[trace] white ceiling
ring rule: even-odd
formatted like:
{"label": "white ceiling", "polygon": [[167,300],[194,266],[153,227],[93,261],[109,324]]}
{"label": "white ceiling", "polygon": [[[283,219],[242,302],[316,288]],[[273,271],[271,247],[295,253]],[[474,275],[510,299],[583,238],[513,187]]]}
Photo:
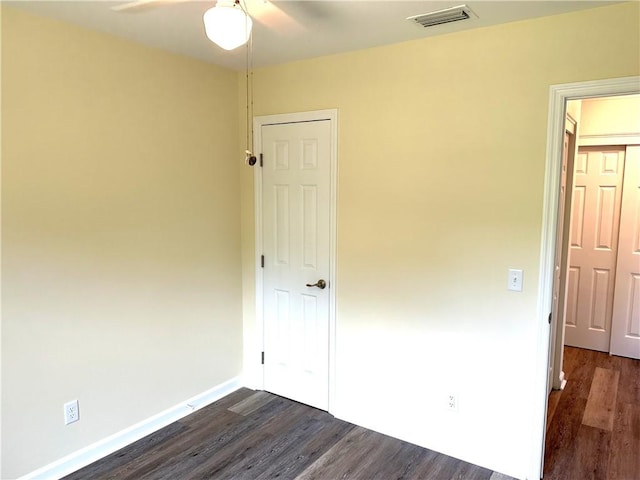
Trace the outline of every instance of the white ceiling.
{"label": "white ceiling", "polygon": [[[573,0],[535,1],[440,0],[434,1],[410,0],[350,0],[276,0],[269,2],[262,0],[244,0],[254,20],[253,49],[253,64],[257,67],[382,45],[530,18],[560,14],[620,2],[616,1],[577,1]],[[242,48],[230,52],[222,50],[206,38],[202,21],[203,12],[215,4],[214,0],[173,0],[134,12],[115,12],[109,9],[126,1],[41,1],[19,0],[2,3],[40,15],[52,17],[177,53],[187,55],[236,70],[244,70],[246,61],[246,49]],[[479,18],[424,29],[406,20],[407,17],[455,6],[466,3]]]}

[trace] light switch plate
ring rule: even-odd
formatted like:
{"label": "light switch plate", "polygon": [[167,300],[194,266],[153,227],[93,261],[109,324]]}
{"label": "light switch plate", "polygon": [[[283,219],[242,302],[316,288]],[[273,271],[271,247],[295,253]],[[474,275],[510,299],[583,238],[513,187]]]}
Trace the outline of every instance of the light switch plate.
{"label": "light switch plate", "polygon": [[523,270],[519,269],[508,269],[508,290],[515,291],[522,291],[523,287]]}

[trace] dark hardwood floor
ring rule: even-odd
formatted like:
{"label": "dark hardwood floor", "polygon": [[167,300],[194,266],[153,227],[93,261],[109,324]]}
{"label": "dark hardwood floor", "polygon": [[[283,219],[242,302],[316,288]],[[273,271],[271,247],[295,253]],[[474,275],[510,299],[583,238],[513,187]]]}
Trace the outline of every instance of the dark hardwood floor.
{"label": "dark hardwood floor", "polygon": [[68,476],[65,480],[94,479],[119,479],[126,480],[163,479],[179,480],[194,479],[298,479],[302,480],[367,479],[394,480],[407,479],[506,480],[510,477],[341,421],[322,411],[267,393],[241,389],[224,398],[109,456]]}
{"label": "dark hardwood floor", "polygon": [[563,368],[567,382],[564,390],[551,393],[549,402],[545,456],[544,479],[555,480],[636,480],[640,479],[640,361],[572,347],[565,347]]}
{"label": "dark hardwood floor", "polygon": [[[222,479],[303,479],[307,480],[360,479],[366,480],[433,479],[505,480],[511,478],[336,419],[327,413],[268,393],[241,389],[217,402],[115,453],[68,476],[66,480],[94,479],[153,480]],[[640,480],[640,362],[592,351],[566,347],[564,361],[567,384],[563,391],[551,393],[549,404],[544,480]]]}

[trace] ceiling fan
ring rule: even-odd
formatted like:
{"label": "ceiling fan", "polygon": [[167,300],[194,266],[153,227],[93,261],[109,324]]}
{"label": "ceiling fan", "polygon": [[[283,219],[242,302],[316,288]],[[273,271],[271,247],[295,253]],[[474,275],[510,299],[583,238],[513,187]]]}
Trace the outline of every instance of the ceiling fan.
{"label": "ceiling fan", "polygon": [[[232,50],[247,43],[250,37],[253,24],[253,20],[240,0],[217,0],[215,6],[204,13],[203,19],[206,35],[213,42],[226,50]],[[169,4],[181,3],[187,0],[136,0],[111,7],[112,11],[136,13]]]}
{"label": "ceiling fan", "polygon": [[[206,33],[210,40],[227,50],[231,50],[247,43],[249,38],[254,20],[270,28],[278,29],[295,27],[296,22],[281,9],[268,0],[211,0],[212,7],[205,12],[203,19]],[[161,7],[188,2],[190,0],[133,0],[110,7],[112,11],[124,13],[141,13]]]}

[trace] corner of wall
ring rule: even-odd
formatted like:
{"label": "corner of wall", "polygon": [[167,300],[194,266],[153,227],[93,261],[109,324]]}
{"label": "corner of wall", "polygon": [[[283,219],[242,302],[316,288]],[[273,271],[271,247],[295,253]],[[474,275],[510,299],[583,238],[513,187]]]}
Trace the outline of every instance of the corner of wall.
{"label": "corner of wall", "polygon": [[[2,405],[3,401],[2,376],[2,367],[5,363],[2,359],[2,343],[3,345],[2,336],[2,269],[0,268],[0,478],[3,476],[2,463],[3,452],[2,443],[3,434],[2,429]],[[2,116],[0,113],[0,266],[2,263],[2,203]],[[0,112],[2,112],[2,27],[2,19],[3,5],[0,1]]]}

